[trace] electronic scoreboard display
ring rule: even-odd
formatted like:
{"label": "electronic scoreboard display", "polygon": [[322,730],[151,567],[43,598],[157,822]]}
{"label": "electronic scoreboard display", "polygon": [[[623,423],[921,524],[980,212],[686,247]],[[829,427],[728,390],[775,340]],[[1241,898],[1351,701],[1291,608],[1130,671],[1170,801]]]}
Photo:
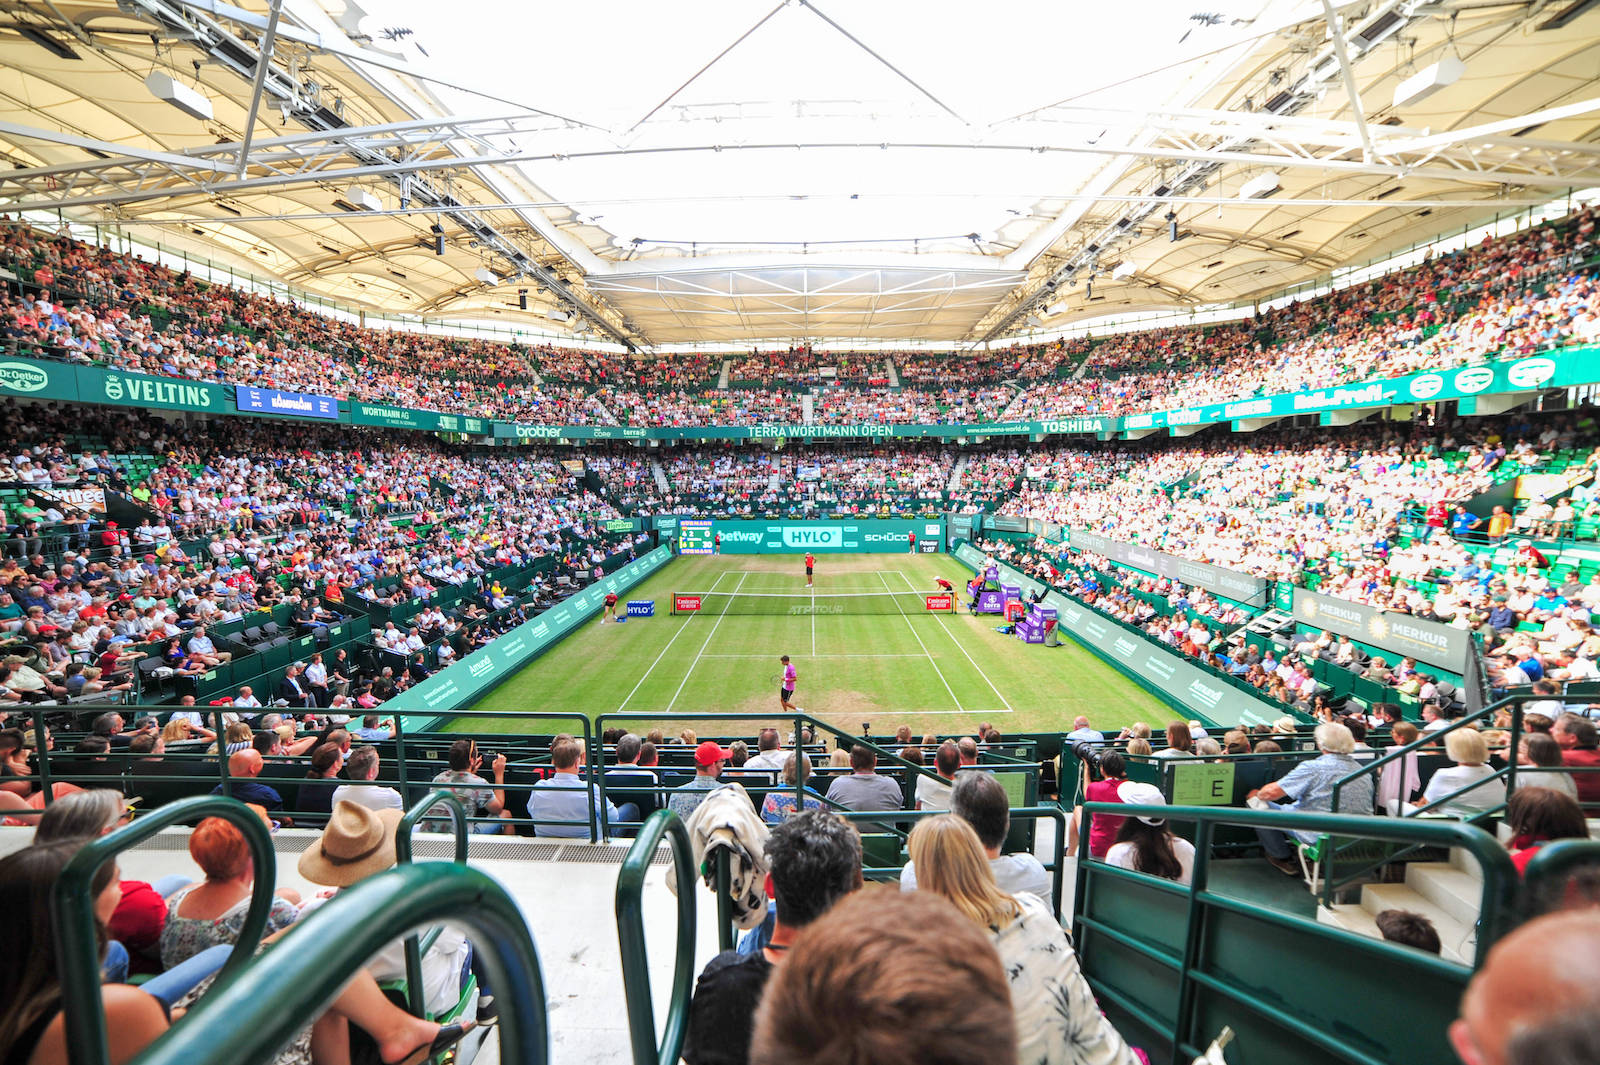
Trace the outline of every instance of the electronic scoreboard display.
{"label": "electronic scoreboard display", "polygon": [[704,519],[684,519],[679,521],[678,536],[678,552],[683,555],[710,555],[714,553],[714,542],[713,521]]}

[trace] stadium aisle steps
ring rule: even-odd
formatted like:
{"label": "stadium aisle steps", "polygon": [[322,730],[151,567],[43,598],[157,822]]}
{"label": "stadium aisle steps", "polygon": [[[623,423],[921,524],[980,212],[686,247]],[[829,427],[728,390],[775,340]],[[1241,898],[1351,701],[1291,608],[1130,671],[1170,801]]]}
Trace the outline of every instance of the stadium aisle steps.
{"label": "stadium aisle steps", "polygon": [[1440,937],[1442,957],[1471,965],[1475,943],[1475,928],[1482,888],[1481,874],[1471,857],[1458,850],[1452,851],[1450,862],[1418,862],[1408,864],[1404,884],[1368,884],[1362,887],[1360,902],[1317,908],[1318,921],[1375,938],[1383,938],[1375,923],[1376,914],[1387,909],[1400,909],[1423,915],[1432,922]]}

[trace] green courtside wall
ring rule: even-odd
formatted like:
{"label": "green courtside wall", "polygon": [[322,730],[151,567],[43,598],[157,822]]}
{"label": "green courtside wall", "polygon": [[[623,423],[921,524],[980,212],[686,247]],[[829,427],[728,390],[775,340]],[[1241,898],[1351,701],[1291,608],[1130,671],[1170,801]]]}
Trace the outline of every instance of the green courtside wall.
{"label": "green courtside wall", "polygon": [[[323,396],[337,405],[338,417],[314,419],[326,422],[382,426],[523,441],[890,438],[976,439],[989,437],[1094,434],[1107,439],[1115,434],[1226,423],[1250,423],[1297,415],[1457,400],[1467,409],[1481,396],[1534,392],[1600,382],[1600,346],[1568,348],[1537,356],[1503,359],[1482,365],[1378,379],[1311,391],[1279,394],[1122,417],[1088,416],[1028,421],[934,424],[763,425],[672,427],[541,425],[499,421],[361,401],[347,397]],[[0,395],[163,408],[229,415],[296,417],[294,409],[247,410],[238,403],[234,386],[190,381],[18,356],[0,360]]]}
{"label": "green courtside wall", "polygon": [[749,520],[715,520],[712,533],[721,537],[721,551],[726,554],[793,553],[807,551],[818,553],[860,552],[909,553],[909,535],[915,533],[920,551],[930,544],[941,550],[944,543],[944,519],[931,518],[914,520],[896,519],[773,521]]}
{"label": "green courtside wall", "polygon": [[[1236,724],[1270,723],[1290,710],[1249,695],[1132,629],[1125,628],[1050,589],[1042,602],[1058,610],[1059,631],[1067,638],[1090,651],[1189,718],[1198,717],[1207,728],[1232,727]],[[1019,585],[1026,595],[1047,586],[998,561],[1002,582]],[[954,547],[952,555],[976,573],[985,565],[985,555],[965,541]]]}
{"label": "green courtside wall", "polygon": [[602,608],[605,595],[613,591],[620,597],[671,559],[671,551],[664,545],[631,562],[456,663],[392,698],[384,710],[407,714],[403,726],[407,732],[430,729],[440,717],[467,706],[537,657]]}

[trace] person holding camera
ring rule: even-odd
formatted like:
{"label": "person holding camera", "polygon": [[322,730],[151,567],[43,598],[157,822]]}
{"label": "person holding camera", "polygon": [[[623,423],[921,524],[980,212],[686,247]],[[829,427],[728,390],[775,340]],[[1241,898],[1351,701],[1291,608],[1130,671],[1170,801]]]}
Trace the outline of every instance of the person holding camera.
{"label": "person holding camera", "polygon": [[[499,754],[492,756],[491,767],[494,778],[493,785],[478,774],[484,760],[473,739],[462,739],[453,743],[448,753],[449,769],[437,775],[433,782],[436,789],[449,791],[460,799],[469,817],[480,814],[493,818],[509,818],[504,789],[505,755]],[[480,834],[499,834],[504,826],[494,822],[478,822],[470,825],[471,831]],[[441,831],[448,822],[431,822],[428,830]]]}
{"label": "person holding camera", "polygon": [[[1126,783],[1124,758],[1120,753],[1110,750],[1098,754],[1087,744],[1075,745],[1074,751],[1083,764],[1098,772],[1100,779],[1089,782],[1084,790],[1084,800],[1090,802],[1121,803],[1118,788]],[[1093,818],[1089,840],[1089,853],[1095,858],[1103,858],[1116,839],[1123,818],[1101,814]],[[1084,810],[1081,804],[1074,809],[1068,825],[1067,856],[1075,856],[1078,852]]]}

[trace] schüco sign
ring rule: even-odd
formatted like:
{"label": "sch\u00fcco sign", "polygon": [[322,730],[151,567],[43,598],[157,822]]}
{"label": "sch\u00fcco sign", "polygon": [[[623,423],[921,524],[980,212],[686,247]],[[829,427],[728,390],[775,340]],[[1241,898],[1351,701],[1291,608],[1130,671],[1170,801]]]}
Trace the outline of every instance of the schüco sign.
{"label": "sch\u00fcco sign", "polygon": [[19,393],[30,393],[39,391],[49,386],[49,374],[41,368],[19,362],[2,362],[0,366],[0,388]]}

